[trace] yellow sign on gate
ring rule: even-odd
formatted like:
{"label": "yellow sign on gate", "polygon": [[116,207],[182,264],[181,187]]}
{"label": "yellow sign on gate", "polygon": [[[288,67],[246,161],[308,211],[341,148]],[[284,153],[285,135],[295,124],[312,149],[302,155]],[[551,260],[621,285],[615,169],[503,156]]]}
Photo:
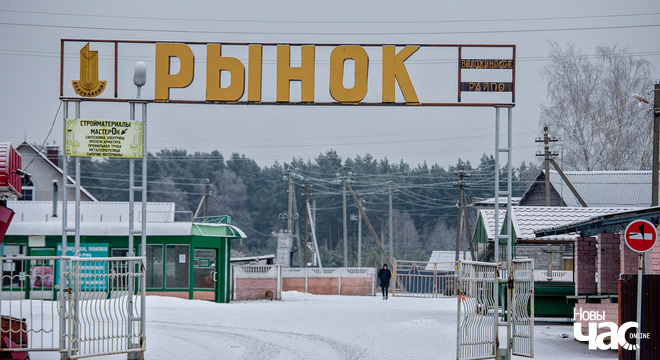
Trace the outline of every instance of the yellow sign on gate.
{"label": "yellow sign on gate", "polygon": [[112,157],[123,158],[141,158],[143,153],[143,126],[141,122],[133,121],[78,120],[74,119],[66,119],[66,156]]}
{"label": "yellow sign on gate", "polygon": [[[153,74],[143,90],[141,101],[165,103],[250,104],[275,105],[287,104],[314,105],[404,105],[427,106],[507,106],[515,104],[516,45],[442,44],[315,44],[179,42],[62,39],[60,96],[65,99],[65,78],[70,80],[76,94],[86,100],[105,101],[130,101],[134,96],[119,95],[133,86],[120,86],[128,77],[120,64],[120,54],[124,56],[141,49],[147,68],[153,69]],[[66,61],[67,43],[73,43],[80,52],[80,78],[76,80]],[[98,50],[90,51],[90,43]],[[102,94],[107,86],[112,90]],[[87,42],[80,50],[80,42]]]}

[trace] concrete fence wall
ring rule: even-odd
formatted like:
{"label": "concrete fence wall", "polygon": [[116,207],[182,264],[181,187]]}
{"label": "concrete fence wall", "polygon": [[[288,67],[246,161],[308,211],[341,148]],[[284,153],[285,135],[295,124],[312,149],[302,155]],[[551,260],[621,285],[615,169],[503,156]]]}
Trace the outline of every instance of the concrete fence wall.
{"label": "concrete fence wall", "polygon": [[282,267],[279,265],[232,265],[232,300],[236,301],[269,299],[274,300],[281,299],[282,279]]}
{"label": "concrete fence wall", "polygon": [[285,268],[283,271],[282,291],[296,291],[322,295],[349,295],[370,296],[375,294],[376,286],[376,269],[372,268]]}
{"label": "concrete fence wall", "polygon": [[273,299],[281,299],[281,291],[296,291],[322,295],[344,295],[371,296],[376,293],[376,269],[372,268],[283,268],[278,265],[233,265],[232,270],[232,278],[233,300],[256,300],[270,298],[271,293]]}

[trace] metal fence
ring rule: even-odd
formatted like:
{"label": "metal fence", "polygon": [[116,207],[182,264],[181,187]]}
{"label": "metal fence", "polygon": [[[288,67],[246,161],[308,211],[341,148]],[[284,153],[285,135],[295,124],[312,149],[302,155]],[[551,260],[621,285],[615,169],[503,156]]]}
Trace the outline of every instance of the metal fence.
{"label": "metal fence", "polygon": [[[660,352],[660,322],[656,320],[660,318],[660,307],[657,306],[660,295],[660,275],[644,273],[642,277],[641,322],[639,330],[641,334],[650,334],[649,338],[640,338],[640,360],[646,360],[657,359]],[[620,324],[637,321],[638,291],[638,281],[637,274],[620,274],[619,285],[618,300]],[[620,345],[619,349],[620,359],[625,360],[632,360],[636,358],[636,352],[630,347],[626,348]],[[636,344],[636,339],[632,337],[635,332],[634,328],[627,330],[625,336],[625,340],[630,344]],[[604,308],[590,308],[590,310],[598,310],[605,312]]]}
{"label": "metal fence", "polygon": [[[59,257],[4,257],[0,259],[2,263],[2,271],[0,293],[0,313],[2,317],[2,323],[0,327],[2,338],[1,351],[60,351],[59,323],[60,319],[58,314],[60,305],[56,300],[56,277],[55,266],[61,266]],[[13,344],[8,344],[7,337]]]}
{"label": "metal fence", "polygon": [[513,289],[511,303],[511,315],[513,344],[512,349],[512,354],[527,357],[533,357],[534,351],[534,280],[533,259],[526,259],[524,260],[513,260]]}
{"label": "metal fence", "polygon": [[62,257],[3,257],[0,296],[1,329],[3,346],[0,351],[57,351],[69,359],[125,353],[133,356],[146,351],[145,334],[145,268],[146,262],[144,257],[94,258]]}
{"label": "metal fence", "polygon": [[457,359],[474,359],[495,358],[497,350],[497,341],[498,307],[496,301],[498,294],[498,264],[466,261],[460,261],[457,265],[458,269],[457,284],[458,303],[457,308]]}
{"label": "metal fence", "polygon": [[435,263],[431,262],[395,260],[393,265],[394,269],[394,283],[392,289],[392,296],[423,297],[433,298],[438,297],[450,297],[456,295],[456,262],[441,262]]}

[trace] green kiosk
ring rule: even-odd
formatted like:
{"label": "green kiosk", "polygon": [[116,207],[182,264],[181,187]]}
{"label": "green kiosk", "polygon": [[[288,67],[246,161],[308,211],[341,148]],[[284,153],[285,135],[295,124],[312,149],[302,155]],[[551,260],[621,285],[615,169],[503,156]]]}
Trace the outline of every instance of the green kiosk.
{"label": "green kiosk", "polygon": [[[146,268],[146,281],[147,295],[171,296],[188,299],[197,299],[228,303],[231,297],[230,254],[231,240],[247,237],[240,229],[230,224],[231,220],[227,215],[203,222],[167,222],[147,224]],[[2,257],[21,256],[61,256],[61,222],[23,222],[19,220],[12,223],[0,247]],[[97,222],[89,223],[82,222],[80,228],[80,253],[82,257],[119,257],[128,255],[128,223]],[[7,264],[3,264],[2,272],[20,272],[31,274],[35,271],[56,273],[57,269],[53,261],[32,261],[28,264],[6,260]],[[25,299],[30,297],[30,285],[24,281],[3,281],[3,290],[11,289],[13,294],[21,294]],[[67,254],[72,254],[74,249],[74,237],[69,235]],[[140,237],[135,237],[135,254],[139,254]],[[16,269],[15,266],[29,267],[29,269]],[[17,292],[17,287],[26,290]],[[49,296],[42,292],[39,296]]]}

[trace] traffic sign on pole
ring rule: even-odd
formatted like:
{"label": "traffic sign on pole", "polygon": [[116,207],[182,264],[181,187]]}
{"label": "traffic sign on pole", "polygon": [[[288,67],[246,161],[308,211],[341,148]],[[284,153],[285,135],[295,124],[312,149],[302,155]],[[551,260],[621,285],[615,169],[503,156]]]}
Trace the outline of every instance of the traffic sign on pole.
{"label": "traffic sign on pole", "polygon": [[648,251],[655,245],[657,237],[657,229],[652,223],[646,220],[636,220],[627,225],[624,235],[625,241],[628,247],[632,250],[641,253]]}
{"label": "traffic sign on pole", "polygon": [[624,234],[624,238],[627,245],[630,249],[638,253],[638,272],[637,303],[636,318],[637,322],[636,339],[636,350],[635,359],[640,360],[641,355],[640,342],[640,336],[642,325],[642,316],[641,312],[642,306],[642,288],[643,266],[643,261],[644,253],[650,250],[654,246],[657,239],[657,230],[655,225],[648,221],[644,220],[635,220],[626,227]]}

